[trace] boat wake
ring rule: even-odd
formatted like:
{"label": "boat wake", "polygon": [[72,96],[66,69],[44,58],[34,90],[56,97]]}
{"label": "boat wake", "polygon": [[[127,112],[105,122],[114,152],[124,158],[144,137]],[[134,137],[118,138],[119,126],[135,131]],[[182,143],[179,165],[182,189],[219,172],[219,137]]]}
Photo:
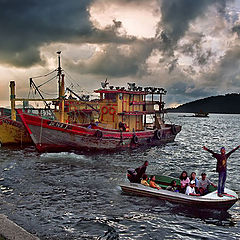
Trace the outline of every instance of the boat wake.
{"label": "boat wake", "polygon": [[39,156],[42,158],[46,158],[55,159],[53,158],[60,159],[67,159],[65,158],[72,159],[86,159],[86,156],[84,155],[80,155],[75,153],[69,152],[61,152],[59,153],[43,153]]}

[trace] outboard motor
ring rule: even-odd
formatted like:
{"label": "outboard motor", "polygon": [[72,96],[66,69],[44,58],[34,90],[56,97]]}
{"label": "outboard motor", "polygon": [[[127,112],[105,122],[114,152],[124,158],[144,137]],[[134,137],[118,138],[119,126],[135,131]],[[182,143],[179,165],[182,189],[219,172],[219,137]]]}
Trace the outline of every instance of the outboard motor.
{"label": "outboard motor", "polygon": [[127,172],[127,177],[130,182],[136,182],[137,171],[136,173],[135,169],[128,169]]}

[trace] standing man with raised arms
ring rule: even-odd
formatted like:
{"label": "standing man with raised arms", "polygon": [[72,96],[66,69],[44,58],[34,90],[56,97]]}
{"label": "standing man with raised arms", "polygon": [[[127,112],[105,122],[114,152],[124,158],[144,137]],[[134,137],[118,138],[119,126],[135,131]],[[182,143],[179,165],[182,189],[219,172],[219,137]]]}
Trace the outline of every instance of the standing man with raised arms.
{"label": "standing man with raised arms", "polygon": [[221,154],[214,153],[213,151],[209,149],[204,146],[203,145],[203,149],[211,153],[213,157],[217,159],[217,165],[216,170],[219,174],[218,185],[218,195],[219,197],[223,197],[222,193],[223,194],[225,194],[224,191],[225,184],[227,173],[227,160],[231,154],[237,150],[240,146],[240,145],[238,146],[228,153],[226,154],[225,148],[223,146],[220,150],[220,152]]}

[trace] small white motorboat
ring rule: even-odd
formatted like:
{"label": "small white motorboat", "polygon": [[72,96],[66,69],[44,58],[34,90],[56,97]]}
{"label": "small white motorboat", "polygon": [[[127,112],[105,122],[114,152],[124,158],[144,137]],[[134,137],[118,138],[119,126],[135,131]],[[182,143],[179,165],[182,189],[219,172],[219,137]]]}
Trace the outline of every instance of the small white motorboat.
{"label": "small white motorboat", "polygon": [[[237,202],[239,198],[237,193],[227,188],[223,191],[227,192],[222,196],[224,197],[219,197],[216,190],[214,188],[207,194],[203,196],[195,196],[187,195],[182,193],[169,191],[163,188],[159,190],[154,188],[149,187],[138,183],[132,183],[128,182],[128,183],[119,184],[123,192],[126,193],[137,195],[150,197],[154,197],[162,200],[166,200],[170,202],[176,203],[199,208],[206,209],[211,209],[226,210],[230,208]],[[162,176],[165,178],[172,179],[171,177]],[[168,185],[163,185],[161,186],[165,187]]]}

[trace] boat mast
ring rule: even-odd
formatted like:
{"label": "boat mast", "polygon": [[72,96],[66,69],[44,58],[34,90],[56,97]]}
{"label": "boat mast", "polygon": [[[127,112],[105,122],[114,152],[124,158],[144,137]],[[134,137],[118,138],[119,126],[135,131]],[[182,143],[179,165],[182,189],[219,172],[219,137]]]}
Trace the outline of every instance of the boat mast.
{"label": "boat mast", "polygon": [[62,73],[61,62],[61,55],[60,57],[61,51],[59,51],[57,52],[58,56],[58,66],[57,70],[58,74],[57,73],[58,79],[58,95],[60,99],[61,96],[61,77]]}
{"label": "boat mast", "polygon": [[64,90],[64,74],[61,75],[60,90],[60,96],[59,94],[60,103],[59,107],[60,113],[60,122],[62,122],[63,124],[64,120],[64,107],[65,103],[64,98],[65,91]]}
{"label": "boat mast", "polygon": [[60,118],[60,122],[64,123],[64,97],[65,93],[64,84],[65,86],[64,81],[64,74],[62,74],[61,61],[61,55],[60,57],[61,51],[59,51],[57,52],[58,56],[58,66],[57,70],[58,74],[57,73],[58,78],[59,98],[60,102],[59,104]]}

